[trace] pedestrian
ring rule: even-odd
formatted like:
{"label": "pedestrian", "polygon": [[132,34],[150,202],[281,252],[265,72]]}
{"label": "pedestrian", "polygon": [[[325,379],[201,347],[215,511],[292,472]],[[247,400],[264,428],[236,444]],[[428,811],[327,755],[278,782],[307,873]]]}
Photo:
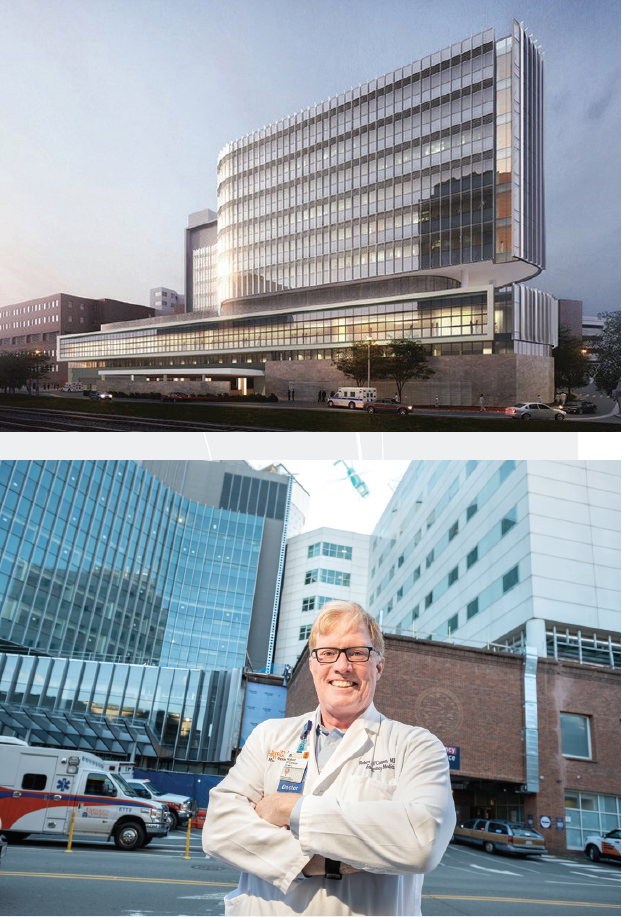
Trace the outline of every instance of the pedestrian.
{"label": "pedestrian", "polygon": [[565,391],[560,394],[559,402],[562,409],[565,405],[567,396]]}
{"label": "pedestrian", "polygon": [[295,391],[293,387],[292,386],[291,393],[291,400],[294,401],[295,399]]}
{"label": "pedestrian", "polygon": [[[317,709],[299,716],[264,721],[254,729],[226,777],[212,789],[203,832],[204,852],[240,871],[239,886],[225,897],[226,915],[420,915],[423,874],[436,868],[451,838],[455,823],[446,748],[425,729],[390,720],[375,709],[372,698],[385,664],[383,635],[375,619],[356,603],[332,600],[323,607],[311,630],[309,665],[319,701]],[[284,779],[287,767],[292,768],[289,780]]]}
{"label": "pedestrian", "polygon": [[485,409],[485,401],[484,394],[480,392],[479,399],[479,411],[484,413]]}
{"label": "pedestrian", "polygon": [[435,407],[438,408],[440,404],[440,399],[438,394],[436,394],[435,399]]}
{"label": "pedestrian", "polygon": [[326,399],[327,395],[326,390],[322,390],[322,401],[326,403]]}
{"label": "pedestrian", "polygon": [[542,395],[538,394],[536,399],[537,403],[541,403],[541,396]]}
{"label": "pedestrian", "polygon": [[291,389],[288,385],[288,391],[287,393],[288,397],[288,401],[291,401]]}
{"label": "pedestrian", "polygon": [[322,389],[318,390],[318,393],[317,400],[319,404],[322,400]]}

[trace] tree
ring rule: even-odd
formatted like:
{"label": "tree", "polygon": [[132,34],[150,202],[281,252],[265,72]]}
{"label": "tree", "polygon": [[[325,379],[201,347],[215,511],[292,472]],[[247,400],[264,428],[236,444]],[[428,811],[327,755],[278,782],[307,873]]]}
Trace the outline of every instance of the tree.
{"label": "tree", "polygon": [[598,360],[598,364],[594,379],[596,387],[601,391],[610,394],[619,384],[621,373],[621,361],[620,357],[621,341],[621,312],[604,312],[599,314],[599,318],[605,319],[603,331],[592,351]]}
{"label": "tree", "polygon": [[337,368],[345,375],[354,379],[359,387],[366,385],[368,377],[368,356],[370,361],[370,379],[383,379],[386,374],[382,350],[372,344],[368,347],[368,343],[355,343],[348,348],[337,362]]}
{"label": "tree", "polygon": [[558,345],[553,351],[555,375],[555,389],[565,389],[569,395],[571,389],[585,385],[589,381],[590,373],[590,363],[588,355],[583,345],[582,339],[573,336],[567,326],[561,325],[559,331]]}
{"label": "tree", "polygon": [[428,356],[422,345],[416,341],[405,339],[397,339],[385,348],[385,361],[384,368],[386,377],[395,380],[398,401],[401,403],[402,391],[406,382],[413,379],[426,379],[434,374],[434,370],[428,366]]}
{"label": "tree", "polygon": [[0,353],[0,386],[7,392],[13,393],[26,385],[30,391],[32,384],[37,392],[40,378],[50,372],[52,367],[44,353],[38,350],[22,351]]}

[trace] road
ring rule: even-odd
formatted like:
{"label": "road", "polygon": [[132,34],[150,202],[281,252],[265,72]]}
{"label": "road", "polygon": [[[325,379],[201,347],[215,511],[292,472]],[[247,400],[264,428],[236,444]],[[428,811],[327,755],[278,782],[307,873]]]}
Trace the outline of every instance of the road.
{"label": "road", "polygon": [[[91,915],[95,917],[168,917],[174,915],[224,915],[223,897],[237,885],[238,872],[204,856],[200,847],[200,831],[192,829],[190,860],[184,859],[186,832],[177,830],[164,839],[155,839],[149,847],[127,853],[93,838],[74,840],[72,854],[65,853],[66,840],[52,840],[39,836],[11,845],[0,874],[2,893],[1,913],[10,917],[18,915]],[[596,865],[581,857],[532,857],[522,861],[502,854],[492,856],[466,845],[450,845],[440,865],[425,878],[421,911],[426,915],[468,915],[474,917],[493,915],[604,915],[620,913],[620,865],[602,862]]]}
{"label": "road", "polygon": [[130,431],[153,432],[167,431],[204,432],[274,432],[274,428],[265,428],[257,426],[250,427],[238,425],[181,421],[153,418],[129,417],[120,415],[44,410],[0,406],[0,431],[27,431],[62,432],[82,431],[99,432],[125,432]]}

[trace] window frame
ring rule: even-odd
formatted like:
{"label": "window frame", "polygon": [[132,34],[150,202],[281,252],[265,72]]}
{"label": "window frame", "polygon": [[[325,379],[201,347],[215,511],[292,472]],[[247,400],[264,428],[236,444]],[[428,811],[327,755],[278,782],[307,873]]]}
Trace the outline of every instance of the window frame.
{"label": "window frame", "polygon": [[[591,735],[591,717],[584,715],[564,712],[560,710],[560,735],[561,753],[563,757],[577,760],[594,761]],[[568,754],[563,751],[563,739],[562,718],[565,717],[585,720],[587,723],[587,733],[588,757],[574,754]]]}

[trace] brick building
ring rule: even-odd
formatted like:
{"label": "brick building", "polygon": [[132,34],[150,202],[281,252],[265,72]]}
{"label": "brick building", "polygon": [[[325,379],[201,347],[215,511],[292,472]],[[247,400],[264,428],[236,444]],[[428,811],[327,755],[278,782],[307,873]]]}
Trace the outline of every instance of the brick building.
{"label": "brick building", "polygon": [[[533,695],[526,696],[525,658],[524,654],[480,649],[403,636],[386,635],[386,667],[376,690],[375,706],[388,717],[429,729],[446,745],[458,749],[460,767],[451,771],[453,793],[459,821],[482,816],[529,822],[533,818],[533,826],[544,835],[548,850],[558,853],[583,849],[585,835],[620,826],[619,706],[620,702],[620,670],[570,661],[536,657],[537,751],[537,792],[527,792],[535,786],[528,775],[526,750],[529,721],[525,719],[525,699],[533,703]],[[288,688],[286,716],[298,715],[318,705],[308,663],[308,647],[294,669]],[[578,753],[585,750],[571,743],[576,728],[587,740],[587,755]]]}
{"label": "brick building", "polygon": [[67,362],[57,361],[57,338],[60,333],[99,331],[103,324],[152,317],[156,310],[147,306],[104,298],[94,299],[61,293],[46,296],[0,307],[0,351],[9,352],[28,350],[40,350],[47,355],[52,366],[51,372],[42,380],[41,387],[55,387],[67,381]]}

